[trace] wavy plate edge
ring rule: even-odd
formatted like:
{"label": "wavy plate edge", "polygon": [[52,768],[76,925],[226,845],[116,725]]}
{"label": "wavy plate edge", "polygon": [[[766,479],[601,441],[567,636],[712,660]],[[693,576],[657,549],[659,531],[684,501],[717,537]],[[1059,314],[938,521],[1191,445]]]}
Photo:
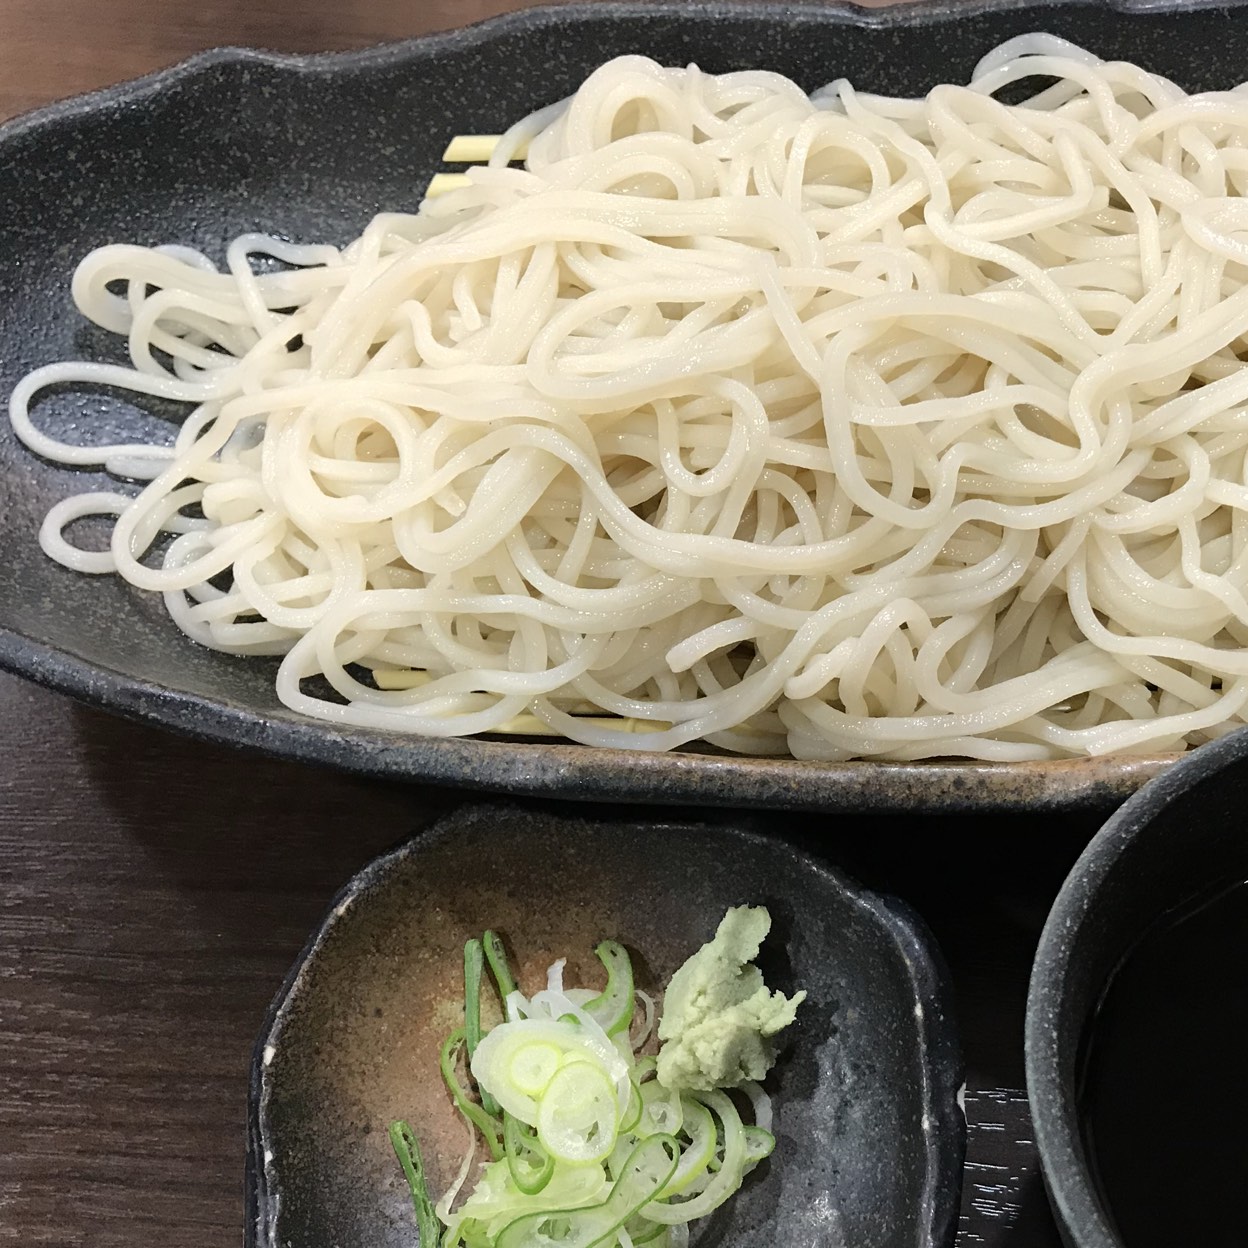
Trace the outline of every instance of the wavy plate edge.
{"label": "wavy plate edge", "polygon": [[869,761],[827,762],[682,752],[654,753],[562,743],[523,743],[523,751],[506,742],[473,738],[434,738],[359,730],[345,733],[322,721],[275,718],[116,673],[0,627],[0,669],[124,718],[170,728],[198,740],[315,766],[326,766],[363,776],[523,796],[555,796],[579,802],[608,801],[831,812],[936,813],[1100,810],[1113,808],[1182,755],[1144,755],[1022,763],[961,761],[910,763]]}

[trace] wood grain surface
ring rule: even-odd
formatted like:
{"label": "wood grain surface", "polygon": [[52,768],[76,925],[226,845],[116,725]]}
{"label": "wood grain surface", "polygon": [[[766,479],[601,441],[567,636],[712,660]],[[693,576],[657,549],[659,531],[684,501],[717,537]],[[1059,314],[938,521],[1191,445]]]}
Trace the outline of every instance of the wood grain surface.
{"label": "wood grain surface", "polygon": [[[451,28],[531,6],[528,0],[194,0],[0,0],[0,120],[51,101],[151,72],[205,49],[222,46],[247,46],[287,52],[310,52],[354,49]],[[883,7],[891,0],[858,0],[865,7]]]}
{"label": "wood grain surface", "polygon": [[[365,862],[462,798],[445,791],[379,784],[207,747],[77,706],[59,696],[0,675],[0,1244],[198,1248],[241,1241],[246,1074],[253,1038],[286,970],[336,890]],[[1031,954],[1051,898],[1097,820],[931,820],[902,823],[805,817],[794,826],[868,883],[906,896],[934,927],[953,969],[969,1064],[970,1145],[959,1245],[1037,1248],[1057,1244],[1039,1182],[1022,1085],[1022,1011]],[[459,24],[519,6],[506,0],[0,0],[0,116],[151,70],[213,45],[246,44],[291,51],[351,48]]]}

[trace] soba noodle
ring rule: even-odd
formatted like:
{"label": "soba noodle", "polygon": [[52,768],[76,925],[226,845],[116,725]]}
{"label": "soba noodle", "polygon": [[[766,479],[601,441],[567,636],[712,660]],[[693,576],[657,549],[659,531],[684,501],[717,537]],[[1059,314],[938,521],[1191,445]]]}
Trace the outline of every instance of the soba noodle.
{"label": "soba noodle", "polygon": [[[110,572],[159,595],[189,638],[230,654],[282,655],[276,689],[286,706],[328,721],[437,735],[487,734],[530,714],[553,733],[591,744],[665,750],[701,739],[733,751],[819,757],[1030,759],[1186,748],[1244,721],[1248,682],[1248,92],[1189,95],[1160,77],[1037,34],[985,56],[968,87],[941,85],[920,101],[869,96],[838,80],[812,97],[772,72],[706,74],[625,56],[596,71],[570,101],[519,123],[462,185],[409,214],[383,213],[345,250],[249,234],[230,246],[224,271],[186,247],[105,246],[81,262],[72,291],[84,315],[128,340],[133,367],[51,364],[18,385],[10,409],[17,435],[41,456],[149,482],[140,493],[86,493],[55,506],[40,535],[46,553],[81,572]],[[196,405],[171,445],[69,446],[39,431],[30,407],[41,390],[63,382],[99,383]],[[74,548],[65,526],[91,513],[116,516],[108,552]]]}

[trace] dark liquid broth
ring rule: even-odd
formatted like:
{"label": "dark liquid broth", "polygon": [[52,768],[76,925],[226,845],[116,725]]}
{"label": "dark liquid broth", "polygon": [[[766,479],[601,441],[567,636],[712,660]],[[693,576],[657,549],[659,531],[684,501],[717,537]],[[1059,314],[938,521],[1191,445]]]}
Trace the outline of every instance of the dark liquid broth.
{"label": "dark liquid broth", "polygon": [[1127,1248],[1248,1244],[1248,883],[1236,882],[1155,926],[1130,953],[1109,984],[1091,1028],[1080,1090],[1084,1137],[1103,1196]]}

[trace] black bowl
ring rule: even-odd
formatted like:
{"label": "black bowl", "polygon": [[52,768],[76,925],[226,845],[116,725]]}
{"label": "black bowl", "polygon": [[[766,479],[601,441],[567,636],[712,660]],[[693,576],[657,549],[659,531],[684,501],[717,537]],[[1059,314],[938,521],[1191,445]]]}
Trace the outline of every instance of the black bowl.
{"label": "black bowl", "polygon": [[[531,109],[566,95],[605,57],[635,51],[678,65],[695,59],[708,71],[760,66],[784,72],[809,88],[844,74],[868,90],[919,94],[940,81],[964,80],[981,54],[1008,37],[1043,28],[1110,56],[1132,58],[1190,88],[1228,87],[1248,78],[1248,8],[1181,0],[1124,4],[939,3],[868,11],[849,5],[667,3],[597,4],[525,12],[470,29],[367,52],[321,57],[287,57],[236,50],[211,52],[164,73],[23,118],[0,130],[0,395],[32,367],[67,358],[119,360],[122,344],[90,329],[73,311],[68,286],[76,261],[106,241],[190,243],[221,260],[226,240],[252,229],[341,243],[358,234],[375,211],[415,208],[451,134],[496,130]],[[309,721],[277,703],[271,661],[227,657],[194,645],[170,622],[159,600],[110,577],[83,577],[45,559],[34,537],[50,505],[71,493],[109,486],[107,478],[42,462],[22,448],[0,418],[0,666],[115,711],[244,747],[375,775],[588,799],[829,809],[1109,808],[1166,765],[1163,758],[1125,758],[1030,764],[830,764],[720,757],[696,752],[651,756],[571,745],[427,739]],[[105,438],[127,441],[177,414],[117,397],[74,390],[41,403],[38,420],[55,433],[90,424]]]}
{"label": "black bowl", "polygon": [[[1177,1183],[1162,1179],[1134,1197],[1142,1204],[1111,1211],[1081,1111],[1081,1090],[1093,1020],[1115,973],[1142,938],[1228,882],[1248,878],[1248,837],[1245,833],[1244,793],[1248,790],[1248,730],[1242,730],[1202,748],[1138,791],[1099,831],[1073,868],[1048,917],[1035,958],[1026,1015],[1026,1076],[1038,1150],[1055,1217],[1068,1243],[1084,1248],[1131,1248],[1118,1227],[1128,1223],[1155,1227],[1170,1217],[1182,1220]],[[1209,1139],[1177,1139],[1161,1109],[1142,1105],[1149,1128],[1133,1144],[1135,1165],[1174,1178],[1165,1158],[1176,1147],[1209,1146]],[[1141,1031],[1139,1045],[1166,1045],[1175,1029],[1166,1013],[1182,1006],[1173,998],[1158,997],[1156,1025]],[[1227,950],[1223,964],[1228,994],[1246,991],[1234,968],[1243,966],[1243,951]],[[1172,1080],[1186,1080],[1189,1071],[1176,1055],[1147,1066],[1168,1071]],[[1206,1102],[1208,1119],[1224,1116]],[[1191,1106],[1191,1119],[1201,1120],[1201,1106]]]}
{"label": "black bowl", "polygon": [[256,1049],[251,1086],[247,1237],[248,1248],[411,1248],[416,1239],[409,1197],[386,1135],[389,1120],[406,1117],[423,1140],[433,1190],[440,1192],[456,1170],[465,1138],[437,1072],[438,1045],[462,1018],[462,952],[464,940],[490,926],[507,934],[521,983],[532,991],[555,956],[568,956],[568,983],[598,983],[591,948],[604,937],[618,938],[636,952],[640,986],[654,990],[708,937],[728,905],[767,904],[774,924],[760,962],[771,985],[810,992],[767,1084],[776,1105],[777,1154],[694,1237],[700,1248],[735,1248],[766,1243],[797,1245],[871,1244],[874,1248],[945,1248],[956,1229],[965,1128],[956,1095],[963,1075],[943,964],[923,923],[902,904],[864,890],[781,840],[732,823],[648,822],[629,816],[583,818],[564,810],[485,806],[460,809],[432,830],[370,865],[340,894],[276,1000]]}

